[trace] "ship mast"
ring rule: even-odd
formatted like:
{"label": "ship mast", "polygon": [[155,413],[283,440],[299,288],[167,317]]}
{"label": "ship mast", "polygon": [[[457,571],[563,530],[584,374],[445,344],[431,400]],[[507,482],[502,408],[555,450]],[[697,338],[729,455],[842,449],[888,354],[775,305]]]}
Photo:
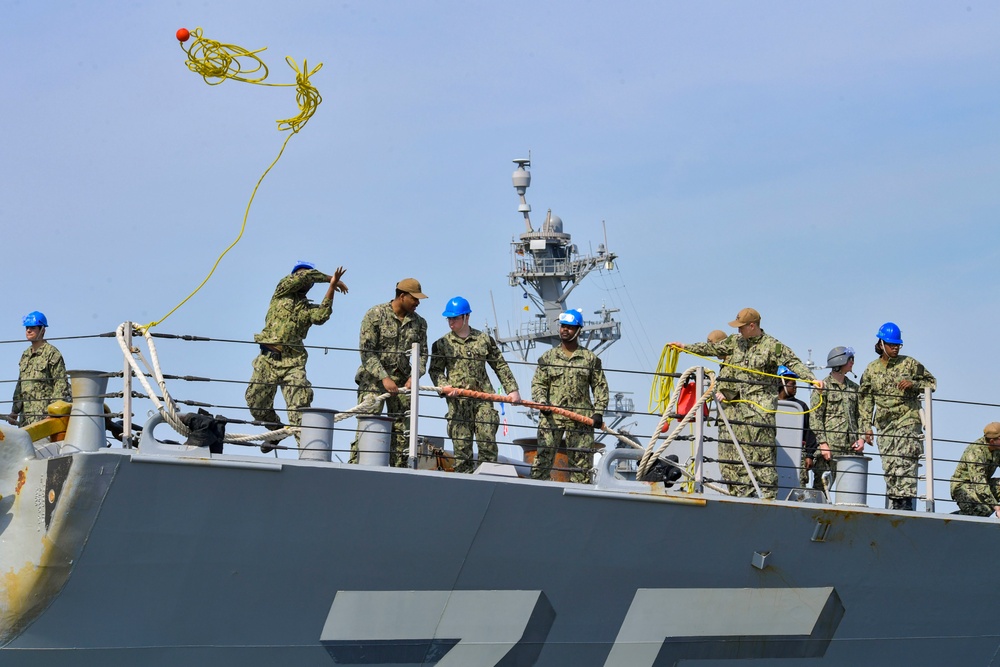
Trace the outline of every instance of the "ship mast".
{"label": "ship mast", "polygon": [[[514,187],[520,197],[519,212],[523,214],[526,230],[512,245],[514,270],[508,275],[511,287],[521,287],[526,298],[531,300],[537,310],[535,321],[524,324],[511,336],[503,337],[495,330],[497,340],[504,351],[514,351],[526,362],[529,351],[539,342],[555,347],[560,344],[558,316],[568,308],[567,299],[572,292],[593,269],[612,270],[617,256],[607,250],[604,244],[599,244],[595,255],[580,255],[576,245],[571,243],[571,235],[563,230],[563,221],[549,210],[539,230],[533,229],[530,217],[531,208],[524,196],[530,184],[530,159],[516,159],[517,168],[512,177]],[[585,321],[579,339],[579,344],[599,354],[621,338],[620,323],[612,318],[617,309],[609,309],[602,305],[601,309],[594,312],[601,317],[596,321]]]}

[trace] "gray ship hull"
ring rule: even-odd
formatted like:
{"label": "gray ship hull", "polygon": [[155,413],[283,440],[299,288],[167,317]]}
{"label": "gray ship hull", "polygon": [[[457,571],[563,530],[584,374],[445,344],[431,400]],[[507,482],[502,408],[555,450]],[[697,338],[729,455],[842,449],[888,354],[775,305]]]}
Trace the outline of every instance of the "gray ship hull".
{"label": "gray ship hull", "polygon": [[780,665],[939,664],[991,665],[1000,647],[1000,634],[992,617],[994,590],[988,556],[1000,548],[1000,531],[987,520],[784,502],[770,502],[664,492],[661,484],[617,483],[610,489],[497,477],[221,456],[209,460],[157,457],[109,450],[27,462],[23,483],[0,507],[6,509],[1,537],[3,665],[414,665],[628,665],[723,664],[756,659]]}

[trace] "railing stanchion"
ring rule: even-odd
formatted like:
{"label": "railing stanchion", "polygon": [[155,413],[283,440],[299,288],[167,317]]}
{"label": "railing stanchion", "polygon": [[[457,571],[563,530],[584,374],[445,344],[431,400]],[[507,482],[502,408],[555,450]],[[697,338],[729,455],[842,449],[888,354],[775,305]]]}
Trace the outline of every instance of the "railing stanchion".
{"label": "railing stanchion", "polygon": [[[128,358],[124,358],[123,383],[123,418],[122,445],[124,449],[129,449],[133,448],[132,436],[132,375],[133,371]],[[132,330],[133,326],[131,322],[125,322],[124,326],[126,347],[131,351],[132,347]]]}
{"label": "railing stanchion", "polygon": [[[704,472],[703,468],[704,458],[703,456],[704,416],[703,410],[699,408],[696,412],[694,430],[694,435],[696,443],[695,468],[695,481],[694,488],[696,493],[703,493],[703,478]],[[705,378],[704,367],[698,366],[696,373],[696,383],[697,389],[696,396],[702,396],[705,390]]]}
{"label": "railing stanchion", "polygon": [[408,467],[412,469],[417,469],[417,461],[419,382],[420,376],[419,370],[420,356],[420,343],[414,342],[411,348],[411,371],[410,376],[411,380],[410,397],[410,425],[409,454]]}
{"label": "railing stanchion", "polygon": [[926,511],[933,513],[935,509],[934,486],[933,433],[932,408],[932,390],[929,386],[924,389],[924,415],[925,419],[924,430],[925,468],[926,473],[925,478],[925,487],[926,491],[925,502]]}

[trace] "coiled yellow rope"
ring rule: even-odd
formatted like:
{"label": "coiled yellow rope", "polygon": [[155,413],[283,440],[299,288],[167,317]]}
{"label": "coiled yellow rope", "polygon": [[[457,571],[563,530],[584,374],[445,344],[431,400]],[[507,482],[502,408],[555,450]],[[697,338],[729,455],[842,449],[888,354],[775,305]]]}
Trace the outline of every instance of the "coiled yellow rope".
{"label": "coiled yellow rope", "polygon": [[[165,315],[159,319],[138,327],[139,331],[144,332],[163,322],[194,296],[209,280],[223,258],[241,239],[245,231],[250,208],[262,181],[281,157],[290,138],[299,132],[314,115],[322,97],[309,78],[323,67],[322,62],[310,71],[304,58],[301,71],[292,57],[286,57],[286,61],[296,74],[296,82],[292,84],[263,83],[269,72],[267,66],[258,56],[266,47],[251,51],[235,45],[222,43],[203,37],[203,30],[199,27],[190,32],[183,28],[176,32],[179,44],[188,57],[185,63],[189,70],[201,76],[208,85],[218,85],[229,79],[259,85],[278,87],[295,87],[299,113],[291,118],[276,120],[279,131],[291,131],[282,144],[277,156],[261,175],[253,190],[244,213],[241,229],[237,237],[220,255],[203,281],[186,297]],[[185,49],[185,43],[192,35],[196,40]]]}
{"label": "coiled yellow rope", "polygon": [[672,374],[676,373],[679,357],[679,350],[667,344],[661,354],[651,388],[648,411],[658,413],[664,413],[670,402],[674,381]]}
{"label": "coiled yellow rope", "polygon": [[[256,54],[267,49],[264,47],[251,51],[235,45],[222,43],[203,37],[203,29],[199,27],[189,33],[183,28],[177,34],[179,44],[189,57],[185,64],[190,70],[202,76],[208,85],[218,85],[229,79],[252,83],[261,83],[268,75],[268,69],[264,63]],[[189,35],[196,39],[187,49],[184,45]],[[246,76],[256,73],[261,73],[255,77]],[[244,65],[245,60],[251,61]]]}
{"label": "coiled yellow rope", "polygon": [[[697,354],[686,349],[682,350],[688,354],[720,365],[720,369],[723,366],[732,368],[750,373],[782,380],[787,379],[778,375],[736,365],[718,359]],[[765,407],[754,401],[744,399],[730,400],[726,401],[727,404],[738,403],[748,403],[755,406],[765,413],[786,414],[794,415],[807,414],[817,409],[823,403],[823,396],[820,392],[820,400],[816,405],[805,411],[791,411],[773,410]],[[796,378],[801,382],[816,386],[818,381]],[[678,348],[671,348],[676,351]],[[666,347],[673,347],[669,345]]]}
{"label": "coiled yellow rope", "polygon": [[308,79],[322,68],[322,62],[310,71],[306,60],[304,58],[302,70],[300,70],[294,60],[286,55],[286,62],[296,73],[296,100],[300,111],[297,116],[287,119],[277,121],[279,131],[290,130],[296,134],[308,121],[314,114],[322,99],[318,91]]}

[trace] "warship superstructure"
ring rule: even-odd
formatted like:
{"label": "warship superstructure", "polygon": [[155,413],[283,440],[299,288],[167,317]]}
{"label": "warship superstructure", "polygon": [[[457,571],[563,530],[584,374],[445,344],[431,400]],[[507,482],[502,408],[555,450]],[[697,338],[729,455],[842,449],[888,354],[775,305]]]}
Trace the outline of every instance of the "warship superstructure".
{"label": "warship superstructure", "polygon": [[[515,334],[503,336],[498,326],[492,332],[504,351],[514,351],[526,362],[530,350],[540,343],[550,346],[559,346],[558,315],[567,309],[569,296],[595,268],[613,269],[617,255],[609,251],[604,243],[598,246],[595,254],[580,254],[569,233],[564,230],[562,220],[549,209],[540,228],[534,230],[530,217],[531,208],[526,199],[526,191],[531,182],[530,159],[515,159],[517,167],[511,178],[520,200],[518,212],[522,213],[526,229],[512,244],[514,267],[508,277],[510,286],[522,288],[525,297],[531,300],[537,311],[535,320],[521,327]],[[602,316],[599,321],[585,321],[579,336],[580,345],[599,353],[621,338],[621,324],[612,317],[617,310],[603,307],[596,313]]]}

